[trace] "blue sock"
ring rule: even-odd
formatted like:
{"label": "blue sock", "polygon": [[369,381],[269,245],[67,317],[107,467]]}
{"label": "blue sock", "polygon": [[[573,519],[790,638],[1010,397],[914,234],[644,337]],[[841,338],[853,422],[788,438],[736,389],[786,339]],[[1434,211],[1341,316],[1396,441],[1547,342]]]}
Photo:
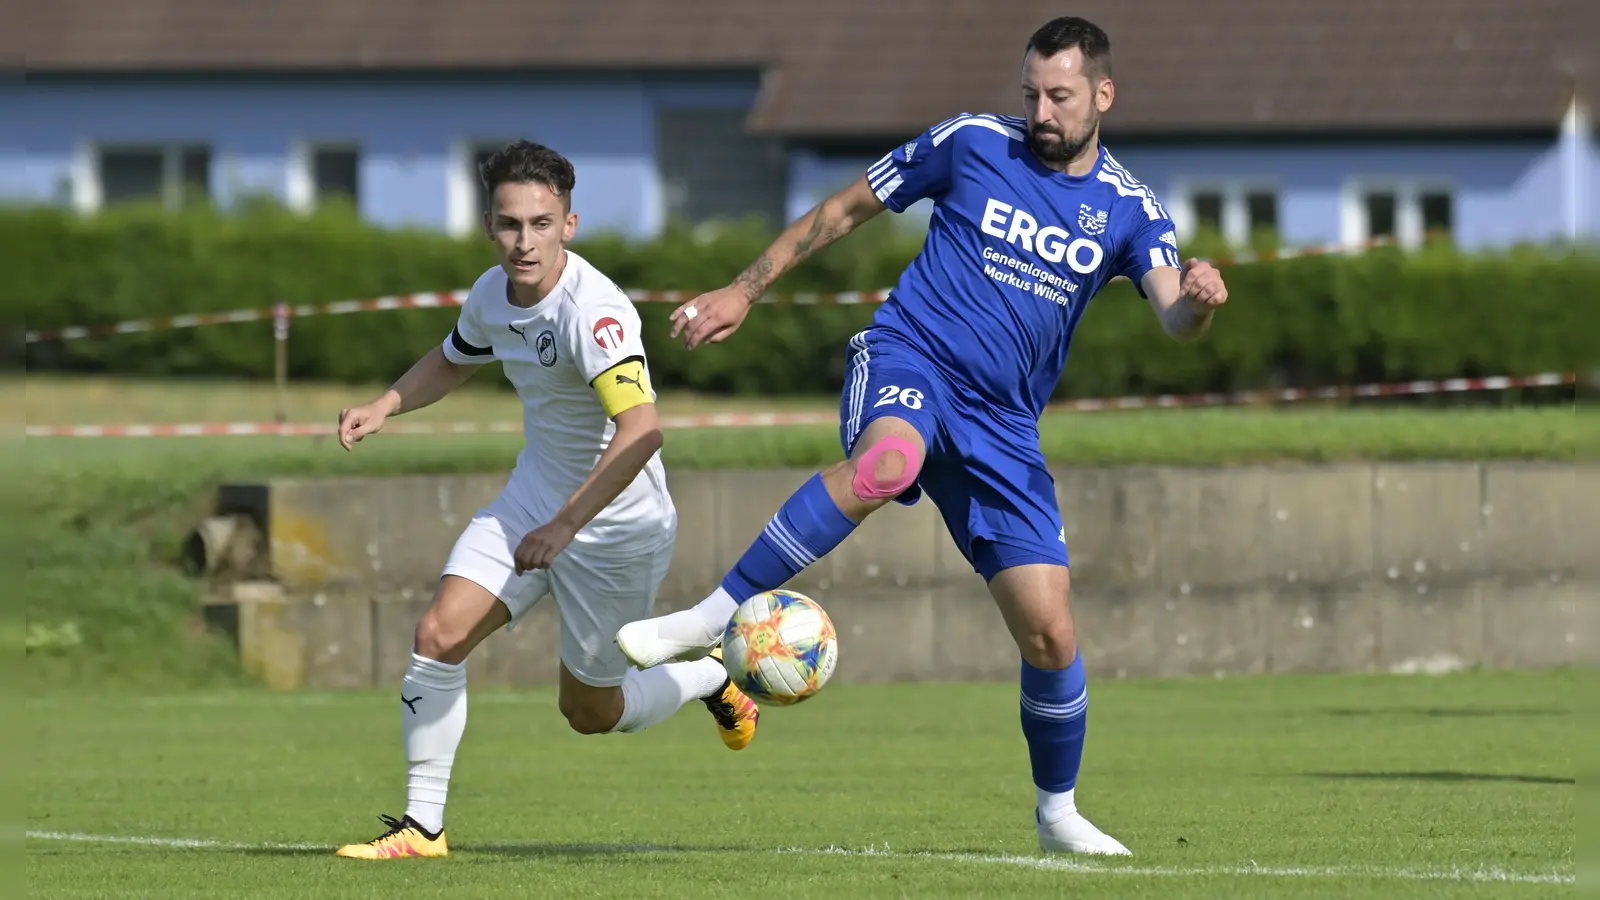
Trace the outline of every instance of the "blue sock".
{"label": "blue sock", "polygon": [[1024,660],[1021,669],[1021,726],[1028,745],[1034,783],[1042,791],[1061,793],[1074,789],[1081,762],[1086,730],[1087,695],[1084,670],[1080,654],[1067,669],[1045,670],[1036,668]]}
{"label": "blue sock", "polygon": [[842,512],[829,495],[820,473],[810,479],[788,499],[722,581],[722,587],[737,603],[757,594],[780,587],[809,565],[829,553],[851,534],[857,525]]}

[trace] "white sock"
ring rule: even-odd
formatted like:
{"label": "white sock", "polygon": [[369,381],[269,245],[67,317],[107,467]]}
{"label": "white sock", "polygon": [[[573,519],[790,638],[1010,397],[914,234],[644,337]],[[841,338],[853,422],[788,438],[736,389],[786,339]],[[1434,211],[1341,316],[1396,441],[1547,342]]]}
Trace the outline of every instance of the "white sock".
{"label": "white sock", "polygon": [[711,647],[720,641],[728,623],[740,605],[726,590],[719,586],[715,591],[691,609],[669,615],[663,619],[660,631],[663,637]]}
{"label": "white sock", "polygon": [[425,658],[414,653],[402,683],[402,729],[408,769],[406,814],[432,834],[442,829],[444,809],[454,756],[464,733],[467,715],[466,664],[449,664]]}
{"label": "white sock", "polygon": [[1041,822],[1048,824],[1055,823],[1075,813],[1075,789],[1057,793],[1044,790],[1036,787],[1037,803]]}
{"label": "white sock", "polygon": [[700,618],[712,640],[719,640],[738,608],[739,602],[723,588],[719,586],[710,595],[695,606],[693,610]]}
{"label": "white sock", "polygon": [[720,662],[710,657],[694,661],[670,663],[644,670],[628,669],[623,683],[624,711],[612,731],[622,733],[637,732],[664,721],[690,701],[708,697],[721,688],[727,679],[726,671]]}

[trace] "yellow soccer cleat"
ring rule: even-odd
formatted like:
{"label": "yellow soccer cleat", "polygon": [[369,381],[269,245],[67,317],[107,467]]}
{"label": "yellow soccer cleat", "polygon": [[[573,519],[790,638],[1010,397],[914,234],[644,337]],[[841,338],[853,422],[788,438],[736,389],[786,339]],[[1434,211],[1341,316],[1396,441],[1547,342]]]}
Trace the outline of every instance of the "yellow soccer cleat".
{"label": "yellow soccer cleat", "polygon": [[[754,701],[730,681],[726,682],[720,691],[703,700],[715,720],[723,743],[732,750],[741,750],[748,746],[754,738],[759,718],[759,708]],[[711,650],[709,655],[719,661],[723,658],[721,648]]]}
{"label": "yellow soccer cleat", "polygon": [[449,853],[443,829],[436,835],[431,836],[417,823],[408,816],[398,820],[384,814],[380,818],[390,829],[370,842],[343,846],[336,852],[339,857],[371,860],[428,857],[445,857]]}

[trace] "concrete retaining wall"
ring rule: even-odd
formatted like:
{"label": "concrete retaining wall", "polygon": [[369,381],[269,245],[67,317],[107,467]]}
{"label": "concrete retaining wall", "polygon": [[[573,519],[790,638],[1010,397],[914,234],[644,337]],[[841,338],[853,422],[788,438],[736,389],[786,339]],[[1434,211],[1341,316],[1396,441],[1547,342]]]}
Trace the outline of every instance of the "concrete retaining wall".
{"label": "concrete retaining wall", "polygon": [[[1590,660],[1600,599],[1600,555],[1586,549],[1600,532],[1600,465],[1420,463],[1203,469],[1062,467],[1053,470],[1073,564],[1075,613],[1087,666],[1096,677],[1383,670],[1457,666],[1538,667]],[[255,514],[269,538],[271,583],[238,585],[240,638],[248,664],[279,686],[362,687],[395,683],[405,666],[415,622],[430,600],[440,567],[463,524],[501,489],[504,476],[286,480],[224,488],[221,511]],[[1017,654],[981,582],[955,551],[931,502],[908,508],[893,506],[871,517],[850,540],[791,584],[826,605],[842,633],[838,681],[1011,679]],[[680,515],[679,545],[658,609],[692,605],[713,586],[809,470],[669,472]],[[551,683],[557,671],[554,604],[546,601],[517,633],[495,635],[469,663],[476,683]]]}

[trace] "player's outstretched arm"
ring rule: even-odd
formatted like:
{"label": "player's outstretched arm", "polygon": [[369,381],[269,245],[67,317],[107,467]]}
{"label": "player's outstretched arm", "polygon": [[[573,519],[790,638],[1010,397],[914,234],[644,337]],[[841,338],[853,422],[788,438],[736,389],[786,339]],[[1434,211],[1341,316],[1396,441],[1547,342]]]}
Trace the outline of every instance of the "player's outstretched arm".
{"label": "player's outstretched arm", "polygon": [[611,503],[638,475],[664,442],[656,406],[648,402],[625,409],[614,416],[616,428],[612,439],[600,456],[590,474],[551,521],[529,532],[523,539],[514,555],[518,574],[535,569],[547,568],[583,527]]}
{"label": "player's outstretched arm", "polygon": [[864,175],[849,186],[830,196],[786,228],[760,256],[727,287],[703,294],[677,308],[672,314],[672,337],[682,335],[686,347],[692,349],[704,343],[717,343],[731,335],[743,321],[749,309],[784,273],[885,210],[886,206],[874,193]]}
{"label": "player's outstretched arm", "polygon": [[1195,259],[1189,259],[1181,270],[1168,266],[1153,268],[1143,277],[1142,286],[1165,331],[1172,337],[1181,341],[1193,340],[1208,331],[1216,309],[1227,301],[1228,293],[1220,273],[1211,264]]}
{"label": "player's outstretched arm", "polygon": [[380,397],[364,405],[341,410],[338,431],[340,445],[347,451],[366,436],[378,432],[388,417],[419,409],[438,401],[469,379],[477,370],[477,366],[458,365],[449,361],[440,347],[436,347],[417,362]]}

